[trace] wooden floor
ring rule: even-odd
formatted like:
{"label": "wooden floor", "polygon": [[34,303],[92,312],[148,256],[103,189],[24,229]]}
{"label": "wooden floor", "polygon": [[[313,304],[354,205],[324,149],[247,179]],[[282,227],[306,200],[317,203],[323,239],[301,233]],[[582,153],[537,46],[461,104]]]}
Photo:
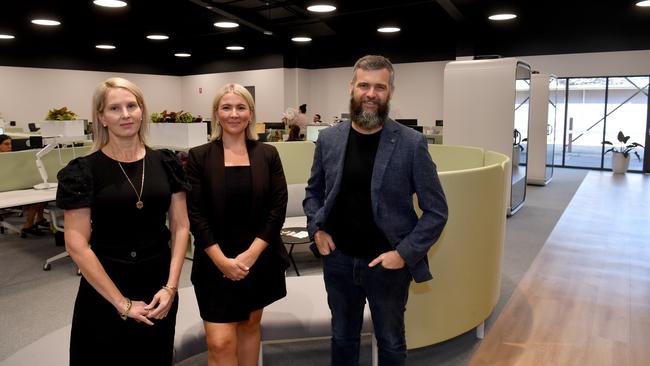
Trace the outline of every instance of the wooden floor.
{"label": "wooden floor", "polygon": [[549,238],[470,362],[470,366],[502,365],[507,366],[642,366],[650,365],[650,176],[637,174],[615,175],[609,172],[590,172],[585,179]]}

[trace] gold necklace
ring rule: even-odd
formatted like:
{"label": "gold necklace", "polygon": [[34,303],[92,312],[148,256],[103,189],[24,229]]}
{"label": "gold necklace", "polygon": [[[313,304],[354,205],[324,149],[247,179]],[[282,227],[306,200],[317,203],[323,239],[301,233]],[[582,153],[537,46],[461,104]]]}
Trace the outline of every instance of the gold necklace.
{"label": "gold necklace", "polygon": [[144,184],[145,172],[145,168],[146,154],[144,158],[143,156],[143,161],[142,174],[140,192],[137,191],[134,185],[130,179],[119,161],[118,160],[118,164],[120,168],[125,176],[128,182],[131,186],[136,194],[138,198],[138,200],[136,203],[136,208],[138,209],[142,209],[144,205],[141,198],[142,196]]}

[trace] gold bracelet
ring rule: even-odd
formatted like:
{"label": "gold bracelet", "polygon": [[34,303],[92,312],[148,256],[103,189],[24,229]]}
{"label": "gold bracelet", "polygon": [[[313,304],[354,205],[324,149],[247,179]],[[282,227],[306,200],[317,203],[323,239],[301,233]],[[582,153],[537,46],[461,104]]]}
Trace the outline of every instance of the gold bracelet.
{"label": "gold bracelet", "polygon": [[122,319],[126,321],[128,319],[128,315],[130,310],[132,306],[132,301],[128,298],[125,297],[126,303],[127,303],[125,311],[119,314]]}
{"label": "gold bracelet", "polygon": [[169,292],[169,294],[174,297],[178,289],[177,287],[168,285],[163,285],[162,288]]}

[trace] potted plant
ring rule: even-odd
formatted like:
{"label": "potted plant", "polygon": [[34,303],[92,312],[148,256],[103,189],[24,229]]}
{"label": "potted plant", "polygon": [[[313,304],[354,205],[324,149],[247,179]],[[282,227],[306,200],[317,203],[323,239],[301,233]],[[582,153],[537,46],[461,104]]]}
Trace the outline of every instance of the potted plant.
{"label": "potted plant", "polygon": [[207,142],[207,126],[202,123],[191,123],[194,122],[202,122],[202,117],[194,117],[191,113],[182,111],[177,112],[164,110],[160,113],[152,113],[150,117],[152,122],[149,129],[149,142],[154,146],[181,149],[197,146]]}
{"label": "potted plant", "polygon": [[60,136],[84,136],[84,120],[79,119],[78,115],[65,106],[60,108],[54,108],[49,110],[45,118],[45,121],[41,122],[41,133],[43,137]]}
{"label": "potted plant", "polygon": [[629,167],[630,157],[630,153],[634,153],[638,160],[641,161],[640,156],[636,150],[637,147],[642,147],[644,146],[636,142],[628,143],[630,136],[627,136],[620,130],[617,135],[617,139],[620,144],[616,146],[611,142],[606,140],[601,143],[604,145],[609,145],[613,147],[607,149],[604,153],[612,152],[612,169],[613,173],[625,173]]}
{"label": "potted plant", "polygon": [[202,122],[202,118],[193,116],[191,113],[182,111],[176,112],[168,112],[165,110],[160,113],[152,113],[151,118],[152,122],[156,123],[160,122],[179,123],[183,123]]}

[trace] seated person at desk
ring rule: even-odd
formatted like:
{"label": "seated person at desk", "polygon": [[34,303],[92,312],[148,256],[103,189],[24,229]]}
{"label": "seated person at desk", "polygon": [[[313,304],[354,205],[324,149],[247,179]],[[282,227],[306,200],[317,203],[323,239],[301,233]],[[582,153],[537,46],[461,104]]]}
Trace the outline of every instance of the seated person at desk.
{"label": "seated person at desk", "polygon": [[322,123],[321,116],[320,114],[315,114],[313,118],[313,123]]}
{"label": "seated person at desk", "polygon": [[[26,205],[23,209],[26,214],[26,221],[22,228],[22,233],[40,236],[46,234],[37,227],[40,226],[49,227],[49,223],[44,219],[43,214],[46,203],[36,203],[38,204]],[[12,152],[12,144],[11,137],[3,133],[0,137],[0,152]]]}
{"label": "seated person at desk", "polygon": [[290,128],[289,135],[287,141],[301,141],[300,127],[297,125],[292,125]]}

